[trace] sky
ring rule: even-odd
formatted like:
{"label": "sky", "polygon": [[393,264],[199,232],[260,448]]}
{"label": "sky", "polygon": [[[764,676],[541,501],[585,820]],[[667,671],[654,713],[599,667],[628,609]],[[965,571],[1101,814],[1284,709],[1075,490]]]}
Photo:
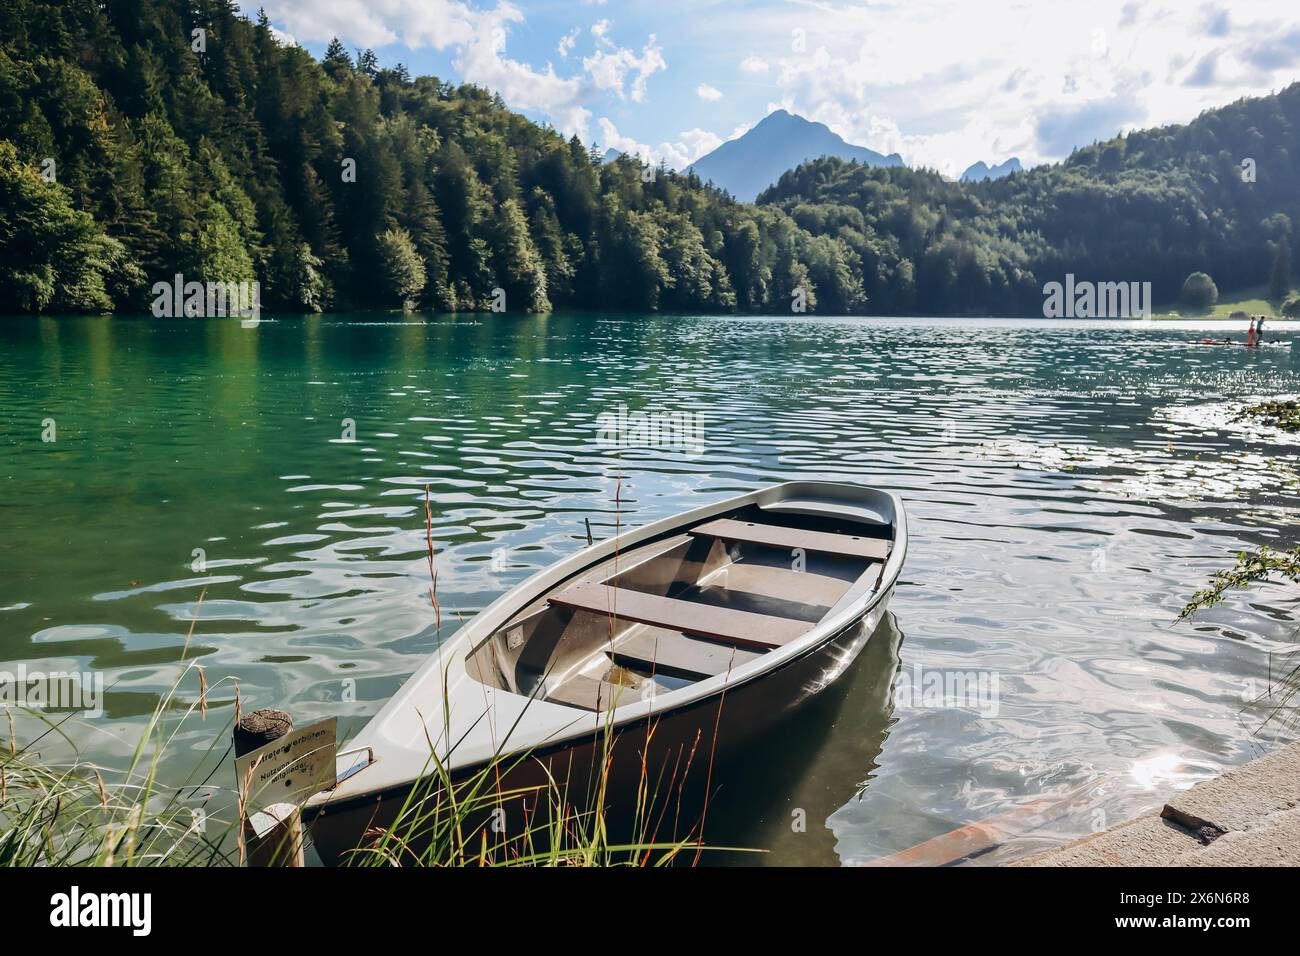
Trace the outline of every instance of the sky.
{"label": "sky", "polygon": [[262,6],[281,37],[319,56],[334,35],[350,49],[374,48],[383,67],[404,63],[412,73],[477,84],[499,93],[511,108],[592,143],[682,168],[779,108],[825,123],[846,140],[955,177],[978,159],[993,164],[1015,155],[1027,166],[1063,159],[1073,148],[1129,130],[1189,121],[1204,109],[1282,89],[1300,76],[1300,4],[1292,0],[1164,0],[1032,0],[989,4],[960,0],[884,0],[878,3],[799,0],[255,0],[242,6],[252,16]]}

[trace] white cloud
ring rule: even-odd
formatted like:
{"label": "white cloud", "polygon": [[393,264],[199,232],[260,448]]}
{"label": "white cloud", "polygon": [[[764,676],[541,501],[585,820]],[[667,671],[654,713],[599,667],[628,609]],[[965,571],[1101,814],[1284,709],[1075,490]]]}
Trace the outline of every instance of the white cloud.
{"label": "white cloud", "polygon": [[[583,58],[583,65],[597,89],[614,91],[620,99],[629,98],[636,102],[644,102],[647,78],[656,72],[667,69],[667,65],[655,36],[651,33],[639,56],[627,48],[617,48],[610,52],[599,50],[589,57]],[[626,92],[624,86],[630,84]]]}
{"label": "white cloud", "polygon": [[264,6],[269,17],[283,25],[286,31],[301,40],[325,42],[336,36],[361,47],[378,47],[400,41],[413,49],[428,47],[441,50],[467,43],[472,37],[476,23],[482,15],[459,0],[282,0],[260,0],[259,4],[245,3],[246,12],[255,16],[257,6]]}
{"label": "white cloud", "polygon": [[[716,60],[739,64],[738,73],[751,81],[727,90],[726,102],[756,103],[746,92],[771,83],[770,103],[821,121],[849,140],[955,175],[976,159],[994,162],[1016,154],[1027,164],[1061,158],[1071,147],[1130,128],[1190,121],[1200,110],[1281,88],[1300,74],[1300,7],[1271,0],[1208,0],[1193,4],[1156,6],[1135,0],[1091,0],[1087,5],[1046,0],[989,5],[959,0],[879,0],[871,4],[804,0],[739,13],[732,4],[698,4],[691,12],[693,32],[712,38],[714,58],[699,54],[688,67],[696,72],[680,86],[708,102],[711,88],[700,79],[716,72]],[[240,0],[246,14],[263,4],[278,29],[304,43],[323,43],[336,34],[350,47],[382,47],[396,43],[448,52],[464,79],[496,89],[512,108],[534,110],[565,131],[583,135],[612,99],[644,103],[649,78],[668,69],[665,52],[653,35],[642,46],[620,47],[608,18],[564,35],[555,49],[562,73],[509,56],[507,40],[522,25],[521,0]],[[686,133],[673,135],[679,103],[636,111],[637,124],[661,123],[653,136],[638,128],[644,139],[669,138],[651,151],[657,156],[688,156],[696,146]],[[650,11],[649,19],[679,16],[669,3]],[[589,31],[594,54],[581,59],[577,44]],[[582,0],[596,17],[612,9],[601,0]],[[619,14],[646,22],[646,12]]]}
{"label": "white cloud", "polygon": [[718,90],[710,85],[701,83],[697,86],[696,91],[698,97],[703,100],[710,102],[715,102],[722,99],[723,94]]}
{"label": "white cloud", "polygon": [[[765,51],[740,59],[740,72],[771,77],[776,86],[771,104],[827,124],[847,140],[955,175],[979,158],[993,163],[1017,154],[1027,164],[1060,159],[1074,147],[1136,128],[1188,121],[1204,109],[1284,87],[1300,73],[1300,8],[1267,0],[1238,0],[1223,2],[1156,7],[1127,0],[1092,0],[1087,4],[1042,2],[990,5],[951,0],[863,5],[811,2],[765,14],[760,26],[719,10],[698,28],[709,33],[731,29],[744,49]],[[792,30],[803,29],[803,49],[794,49]]]}
{"label": "white cloud", "polygon": [[648,164],[657,165],[661,159],[671,168],[682,170],[723,143],[722,139],[712,132],[696,128],[678,134],[677,140],[661,143],[655,147],[637,142],[633,137],[623,135],[608,118],[603,117],[598,120],[599,140],[603,148],[611,148],[635,157]]}
{"label": "white cloud", "polygon": [[558,54],[562,57],[567,57],[568,53],[573,49],[581,32],[580,28],[575,27],[572,31],[561,38],[557,47]]}
{"label": "white cloud", "polygon": [[[647,78],[668,67],[654,34],[650,34],[640,53],[616,45],[609,35],[611,23],[603,18],[590,28],[601,49],[582,61],[582,72],[562,77],[549,62],[543,70],[506,54],[510,28],[524,22],[524,13],[508,0],[499,0],[494,8],[478,9],[464,0],[259,0],[290,43],[296,37],[321,43],[337,36],[350,46],[381,47],[399,42],[412,50],[427,48],[453,51],[452,65],[463,80],[498,92],[511,108],[541,112],[565,135],[576,134],[586,140],[592,112],[588,104],[603,91],[640,103],[645,100]],[[579,27],[562,37],[556,50],[563,59],[573,50],[582,31]],[[593,5],[603,5],[603,0],[588,0]]]}
{"label": "white cloud", "polygon": [[491,12],[480,15],[471,38],[463,45],[454,61],[454,66],[465,80],[497,91],[508,104],[517,109],[533,109],[547,114],[566,135],[575,133],[585,138],[591,111],[581,105],[583,90],[580,79],[559,77],[549,63],[545,71],[538,71],[530,65],[505,57],[508,24],[523,21],[523,14],[516,8],[503,3]]}

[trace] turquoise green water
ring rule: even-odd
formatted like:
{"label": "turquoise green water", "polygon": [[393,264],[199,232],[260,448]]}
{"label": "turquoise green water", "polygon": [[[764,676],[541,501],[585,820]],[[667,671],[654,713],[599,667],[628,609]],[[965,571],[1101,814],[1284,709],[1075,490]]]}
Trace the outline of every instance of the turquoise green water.
{"label": "turquoise green water", "polygon": [[[1014,840],[1000,853],[1011,856],[1161,803],[1168,792],[1253,755],[1264,707],[1247,699],[1268,684],[1269,656],[1289,648],[1289,596],[1278,590],[1244,596],[1195,625],[1170,626],[1186,597],[1242,546],[1295,543],[1297,440],[1227,420],[1239,401],[1300,391],[1290,350],[1203,348],[1194,324],[613,316],[477,317],[370,315],[278,319],[247,330],[237,322],[83,318],[0,320],[0,669],[28,664],[100,672],[109,686],[105,715],[78,732],[83,750],[111,765],[176,676],[186,639],[210,681],[237,680],[246,707],[281,705],[302,722],[334,714],[356,727],[414,670],[435,641],[425,561],[424,488],[430,487],[445,632],[537,569],[585,545],[584,517],[600,538],[613,533],[615,486],[621,479],[623,524],[636,524],[775,481],[807,476],[866,481],[900,491],[909,506],[914,542],[893,604],[894,618],[839,693],[725,772],[712,835],[771,849],[770,862],[858,863],[1042,794],[1091,783],[1085,810]],[[703,414],[704,450],[610,449],[598,444],[597,417],[619,407]],[[932,672],[996,675],[997,698],[971,707],[891,698],[890,687]],[[206,724],[187,724],[170,769],[180,775],[233,705],[232,688],[214,690]]]}

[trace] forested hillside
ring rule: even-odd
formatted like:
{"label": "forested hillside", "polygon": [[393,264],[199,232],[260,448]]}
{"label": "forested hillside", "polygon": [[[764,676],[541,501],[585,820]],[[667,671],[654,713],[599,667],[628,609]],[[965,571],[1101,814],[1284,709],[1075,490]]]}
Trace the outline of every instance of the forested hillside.
{"label": "forested hillside", "polygon": [[790,213],[802,228],[841,239],[864,263],[864,291],[873,312],[1041,314],[1043,284],[1070,274],[1093,281],[1151,281],[1156,301],[1175,301],[1188,274],[1199,269],[1209,273],[1224,290],[1273,282],[1295,272],[1296,227],[1300,222],[1300,83],[1276,95],[1240,102],[1203,114],[1190,124],[1142,131],[1076,150],[1067,161],[984,182],[953,183],[928,170],[866,168],[834,159],[817,160],[788,173],[757,201]]}
{"label": "forested hillside", "polygon": [[[1300,216],[1300,87],[1205,115],[1188,126],[1146,132],[1078,151],[1068,162],[985,183],[955,184],[927,171],[868,168],[837,160],[816,161],[787,174],[754,205],[738,203],[692,176],[642,168],[630,158],[602,164],[596,149],[512,113],[490,93],[378,65],[373,54],[332,45],[323,62],[277,40],[265,18],[250,24],[228,0],[5,0],[0,9],[0,311],[140,311],[148,306],[152,283],[171,280],[260,281],[263,308],[300,310],[401,306],[454,310],[488,309],[498,288],[512,311],[584,306],[619,309],[789,312],[802,289],[810,312],[1039,313],[1043,282],[1073,271],[1079,278],[1153,280],[1158,297],[1172,298],[1188,272],[1203,268],[1224,290],[1268,280],[1274,253]],[[1256,159],[1257,182],[1242,183],[1241,160]]]}
{"label": "forested hillside", "polygon": [[[499,287],[512,311],[583,305],[633,309],[789,311],[794,288],[808,289],[810,305],[839,311],[863,306],[852,279],[857,267],[838,240],[809,235],[778,210],[741,205],[691,179],[625,159],[603,166],[583,144],[517,116],[483,90],[412,77],[399,65],[380,70],[369,52],[351,56],[337,43],[319,64],[303,49],[279,44],[264,18],[255,25],[238,16],[230,0],[6,0],[0,11],[0,311],[138,310],[147,306],[150,286],[181,271],[187,280],[260,280],[264,307],[301,309],[399,305],[406,299],[434,309],[485,309]],[[204,52],[194,51],[194,29],[203,29]],[[54,183],[41,174],[46,159],[53,159]]]}

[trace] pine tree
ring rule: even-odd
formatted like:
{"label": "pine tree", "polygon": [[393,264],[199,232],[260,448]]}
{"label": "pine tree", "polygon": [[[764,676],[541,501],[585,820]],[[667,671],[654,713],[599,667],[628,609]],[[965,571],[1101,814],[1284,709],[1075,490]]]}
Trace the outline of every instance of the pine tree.
{"label": "pine tree", "polygon": [[507,308],[531,312],[550,312],[551,304],[547,296],[547,283],[544,265],[531,239],[525,218],[517,202],[511,198],[500,205],[493,232],[494,259],[498,282],[505,291]]}
{"label": "pine tree", "polygon": [[200,214],[193,246],[192,261],[187,279],[225,283],[254,281],[256,277],[252,258],[240,234],[239,224],[226,208],[217,201],[206,202]]}
{"label": "pine tree", "polygon": [[373,50],[368,48],[363,51],[358,51],[357,62],[357,70],[373,80],[374,80],[379,72],[378,59]]}
{"label": "pine tree", "polygon": [[425,268],[409,233],[401,229],[390,229],[376,237],[382,269],[384,295],[390,304],[403,306],[417,297],[424,287],[426,280]]}
{"label": "pine tree", "polygon": [[340,72],[352,70],[353,66],[352,61],[344,46],[337,36],[334,36],[328,46],[322,62],[325,71],[335,78]]}
{"label": "pine tree", "polygon": [[329,305],[328,291],[328,283],[321,271],[322,261],[313,254],[310,246],[305,242],[300,244],[296,261],[296,273],[294,277],[293,299],[294,304],[311,312],[319,312]]}

